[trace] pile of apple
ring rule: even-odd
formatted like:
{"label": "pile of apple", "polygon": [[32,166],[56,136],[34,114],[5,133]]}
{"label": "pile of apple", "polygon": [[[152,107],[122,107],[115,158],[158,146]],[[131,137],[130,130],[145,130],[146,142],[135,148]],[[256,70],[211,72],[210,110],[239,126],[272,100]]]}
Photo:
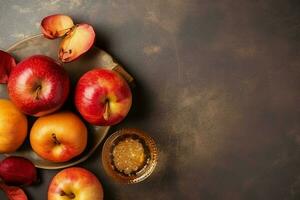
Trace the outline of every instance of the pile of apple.
{"label": "pile of apple", "polygon": [[[74,96],[69,97],[71,88],[69,75],[60,64],[51,58],[43,55],[33,55],[16,64],[15,60],[8,52],[0,51],[0,84],[7,84],[9,99],[0,99],[0,153],[11,153],[15,151],[22,145],[28,134],[33,151],[41,157],[52,162],[65,162],[81,154],[86,147],[88,138],[87,128],[83,120],[93,125],[102,126],[108,126],[117,124],[125,118],[129,111],[132,103],[132,96],[130,88],[125,80],[118,73],[111,70],[98,68],[87,72],[79,79],[74,90]],[[63,62],[71,62],[89,50],[93,45],[95,38],[95,33],[91,25],[85,24],[74,24],[72,19],[68,16],[62,15],[52,15],[43,19],[41,23],[41,30],[45,37],[51,39],[62,38],[57,57]],[[97,200],[103,198],[102,186],[94,174],[83,168],[73,167],[59,172],[53,179],[49,187],[48,200],[63,199]],[[19,194],[20,199],[27,199],[25,194],[19,189],[4,184],[22,185],[30,184],[37,179],[35,168],[28,159],[17,157],[9,157],[0,162],[0,176],[3,182],[0,184],[0,188],[10,194],[15,192]],[[68,98],[72,98],[77,111],[60,110]],[[29,131],[27,115],[37,118]],[[15,195],[8,195],[12,199],[19,199]]]}

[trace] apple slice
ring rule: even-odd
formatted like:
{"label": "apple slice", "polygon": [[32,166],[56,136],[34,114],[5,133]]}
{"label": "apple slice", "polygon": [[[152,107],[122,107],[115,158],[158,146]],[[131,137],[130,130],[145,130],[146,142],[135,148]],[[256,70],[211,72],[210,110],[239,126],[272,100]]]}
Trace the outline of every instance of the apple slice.
{"label": "apple slice", "polygon": [[0,183],[0,189],[4,191],[7,196],[9,200],[28,200],[28,199],[25,193],[21,188],[13,186],[8,186],[3,183]]}
{"label": "apple slice", "polygon": [[6,158],[0,162],[0,176],[5,183],[11,185],[29,185],[37,181],[37,171],[33,163],[29,160],[25,158],[21,157],[13,156],[11,156]]}
{"label": "apple slice", "polygon": [[51,39],[55,39],[59,37],[61,37],[67,34],[71,29],[74,25],[73,21],[69,16],[61,14],[54,14],[56,15],[51,15],[44,18],[41,23],[41,30],[45,37]]}
{"label": "apple slice", "polygon": [[59,59],[63,62],[70,62],[74,60],[86,52],[91,48],[94,43],[95,39],[95,34],[94,30],[92,26],[88,24],[77,24],[79,25],[75,25],[62,41],[60,45],[59,52]]}
{"label": "apple slice", "polygon": [[15,59],[8,53],[4,51],[0,50],[0,84],[6,84],[8,81],[9,76],[11,71],[16,65]]}

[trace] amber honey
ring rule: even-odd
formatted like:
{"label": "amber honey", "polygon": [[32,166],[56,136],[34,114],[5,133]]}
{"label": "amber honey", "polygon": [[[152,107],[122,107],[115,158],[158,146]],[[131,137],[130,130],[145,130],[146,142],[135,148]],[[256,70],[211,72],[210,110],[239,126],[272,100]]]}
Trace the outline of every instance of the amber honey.
{"label": "amber honey", "polygon": [[113,164],[119,172],[121,172],[127,175],[129,175],[133,173],[136,173],[139,169],[145,165],[145,151],[144,147],[140,141],[137,139],[127,138],[122,141],[120,141],[117,145],[116,144],[112,150],[112,160]]}
{"label": "amber honey", "polygon": [[149,176],[155,168],[157,161],[157,148],[153,139],[143,131],[136,129],[123,129],[116,132],[109,137],[105,143],[103,148],[102,155],[102,161],[104,168],[109,175],[118,181],[125,183],[135,183],[143,180]]}

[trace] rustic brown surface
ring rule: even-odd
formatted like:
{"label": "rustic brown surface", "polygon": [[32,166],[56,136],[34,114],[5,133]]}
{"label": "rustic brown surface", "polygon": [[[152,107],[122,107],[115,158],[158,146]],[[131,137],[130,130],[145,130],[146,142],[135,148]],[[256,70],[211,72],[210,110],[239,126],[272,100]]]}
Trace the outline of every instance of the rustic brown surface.
{"label": "rustic brown surface", "polygon": [[[114,182],[104,173],[100,160],[100,149],[82,165],[95,173],[103,183],[105,192],[105,199],[115,200],[198,199],[212,200],[217,199],[295,200],[300,198],[300,45],[300,3],[296,0],[161,0],[125,0],[68,0],[64,1],[52,0],[5,1],[0,0],[0,47],[3,49],[26,36],[38,33],[39,22],[46,15],[54,13],[65,13],[71,15],[77,22],[87,22],[95,26],[97,34],[97,45],[112,54],[137,79],[133,109],[127,119],[111,131],[124,127],[137,127],[150,133],[157,142],[160,150],[160,156],[158,166],[153,175],[144,182],[134,185],[121,185]],[[26,191],[33,200],[46,200],[47,187],[50,179],[57,171],[43,171],[41,184],[27,188]]]}

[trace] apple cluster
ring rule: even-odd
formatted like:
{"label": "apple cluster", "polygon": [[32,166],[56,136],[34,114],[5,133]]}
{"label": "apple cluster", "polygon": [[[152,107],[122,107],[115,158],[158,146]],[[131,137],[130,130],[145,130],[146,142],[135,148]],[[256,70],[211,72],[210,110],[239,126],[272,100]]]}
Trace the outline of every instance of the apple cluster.
{"label": "apple cluster", "polygon": [[[9,99],[0,99],[0,153],[10,153],[15,151],[23,144],[28,132],[31,146],[34,152],[43,158],[52,162],[65,162],[81,154],[87,146],[88,132],[84,121],[93,125],[102,126],[109,126],[114,125],[122,121],[128,113],[132,104],[132,94],[129,86],[122,76],[116,72],[108,69],[104,69],[100,66],[84,74],[78,81],[75,88],[70,87],[70,77],[60,63],[51,58],[44,55],[33,55],[23,60],[17,64],[14,58],[6,52],[0,50],[0,84],[7,84]],[[59,60],[63,62],[71,62],[89,50],[93,45],[95,38],[95,33],[91,25],[85,24],[75,24],[69,16],[58,14],[45,17],[41,23],[41,30],[45,37],[51,39],[62,38],[58,53]],[[101,184],[93,174],[83,168],[70,168],[62,171],[53,179],[49,189],[48,199],[73,199],[79,195],[80,185],[93,184],[88,190],[96,192],[87,197],[78,197],[78,199],[103,199],[103,194]],[[57,188],[63,187],[70,188],[74,186],[66,186],[74,179],[74,175],[87,177],[72,191]],[[63,106],[68,98],[72,99],[77,111],[62,110]],[[30,130],[28,125],[27,116],[32,116],[36,118]],[[74,96],[69,95],[73,89]],[[6,187],[0,185],[2,189]]]}

